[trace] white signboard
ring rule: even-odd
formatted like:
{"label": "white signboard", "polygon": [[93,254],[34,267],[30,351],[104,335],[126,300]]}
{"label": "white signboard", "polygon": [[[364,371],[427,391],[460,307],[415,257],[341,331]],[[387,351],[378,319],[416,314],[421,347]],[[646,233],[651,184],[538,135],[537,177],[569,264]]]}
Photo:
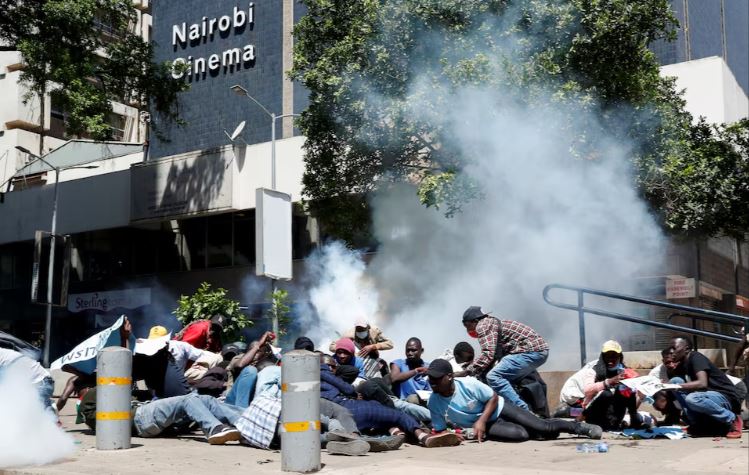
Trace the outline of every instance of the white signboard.
{"label": "white signboard", "polygon": [[280,192],[262,188],[257,188],[256,196],[256,274],[283,280],[290,280],[292,276],[292,214],[291,195]]}
{"label": "white signboard", "polygon": [[151,303],[151,288],[136,288],[131,289],[75,294],[69,295],[68,302],[68,311],[76,313],[86,310],[94,310],[102,312],[107,312],[115,308],[134,309]]}
{"label": "white signboard", "polygon": [[694,298],[696,295],[696,284],[694,278],[666,278],[666,299],[675,299]]}

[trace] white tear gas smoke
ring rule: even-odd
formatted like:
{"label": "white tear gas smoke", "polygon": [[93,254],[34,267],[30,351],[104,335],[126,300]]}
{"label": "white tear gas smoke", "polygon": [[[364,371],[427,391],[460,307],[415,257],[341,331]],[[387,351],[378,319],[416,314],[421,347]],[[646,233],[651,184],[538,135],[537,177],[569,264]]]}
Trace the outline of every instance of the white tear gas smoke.
{"label": "white tear gas smoke", "polygon": [[[545,285],[554,282],[635,293],[633,278],[648,274],[657,268],[664,250],[661,232],[637,194],[629,166],[631,144],[619,142],[604,133],[590,104],[559,104],[550,98],[529,109],[508,97],[510,90],[478,87],[452,91],[449,84],[435,86],[432,75],[415,79],[405,103],[410,109],[407,115],[426,118],[440,130],[449,131],[450,149],[461,150],[473,160],[460,172],[479,185],[485,196],[470,203],[451,220],[419,203],[414,188],[406,184],[385,186],[372,198],[374,231],[380,245],[366,272],[360,259],[343,253],[338,244],[321,253],[328,257],[307,263],[326,267],[316,272],[322,280],[311,290],[311,299],[322,320],[319,330],[352,327],[356,312],[346,306],[364,294],[376,296],[371,290],[357,287],[358,282],[373,282],[381,297],[371,315],[378,315],[387,335],[397,344],[389,359],[402,356],[404,343],[411,335],[420,337],[431,357],[467,337],[459,319],[465,307],[479,305],[501,317],[529,323],[551,343],[551,356],[543,369],[575,368],[580,363],[576,314],[545,305],[541,293]],[[607,320],[588,318],[588,356],[595,358],[603,340],[615,337],[628,347],[628,335],[641,329]],[[582,131],[598,153],[587,160],[571,154],[571,131]],[[440,94],[450,94],[451,109],[436,111],[430,102],[436,86]],[[434,42],[424,51],[435,51],[434,68],[440,68],[440,49],[432,36],[421,40]],[[493,73],[503,74],[503,66],[496,63]],[[389,99],[375,96],[369,100],[382,103]]]}
{"label": "white tear gas smoke", "polygon": [[66,458],[76,450],[73,438],[57,426],[52,415],[45,412],[36,390],[30,383],[27,375],[8,370],[0,375],[0,419],[3,425],[0,435],[0,469],[33,465],[42,465]]}
{"label": "white tear gas smoke", "polygon": [[366,276],[367,269],[360,252],[350,251],[340,242],[333,242],[314,252],[304,264],[307,270],[305,281],[311,283],[308,296],[309,302],[316,312],[311,312],[304,308],[300,310],[301,327],[308,329],[306,336],[312,339],[318,348],[324,349],[342,333],[353,327],[355,321],[361,316],[368,319],[372,324],[377,324],[377,315],[379,304],[379,295]]}

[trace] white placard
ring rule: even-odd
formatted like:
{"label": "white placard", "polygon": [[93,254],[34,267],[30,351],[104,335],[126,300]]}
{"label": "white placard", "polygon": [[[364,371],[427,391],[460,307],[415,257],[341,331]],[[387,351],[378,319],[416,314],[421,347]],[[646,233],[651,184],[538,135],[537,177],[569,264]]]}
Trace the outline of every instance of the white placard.
{"label": "white placard", "polygon": [[256,194],[256,274],[282,280],[290,280],[292,276],[292,212],[291,195],[273,190],[258,188]]}

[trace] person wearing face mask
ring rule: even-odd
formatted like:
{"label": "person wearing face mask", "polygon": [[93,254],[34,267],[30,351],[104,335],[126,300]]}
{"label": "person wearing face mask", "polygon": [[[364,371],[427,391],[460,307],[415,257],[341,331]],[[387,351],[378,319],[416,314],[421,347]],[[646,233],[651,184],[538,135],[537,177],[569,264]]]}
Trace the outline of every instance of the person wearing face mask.
{"label": "person wearing face mask", "polygon": [[630,427],[639,428],[643,423],[637,412],[638,401],[636,391],[622,384],[622,380],[640,376],[633,370],[629,369],[624,365],[622,347],[617,341],[609,340],[604,343],[598,361],[592,366],[586,366],[581,371],[581,376],[584,395],[582,416],[587,422],[601,426],[605,430],[617,430],[622,429],[625,413],[629,412],[630,417]]}
{"label": "person wearing face mask", "polygon": [[[361,317],[355,322],[355,327],[345,332],[341,338],[352,339],[357,350],[356,356],[361,359],[364,369],[363,373],[367,379],[378,378],[384,377],[388,374],[389,370],[387,363],[380,358],[379,352],[383,350],[388,350],[393,348],[393,342],[384,336],[379,328],[370,324],[365,318]],[[330,344],[329,350],[332,352],[336,351],[335,345],[335,341]]]}
{"label": "person wearing face mask", "polygon": [[[500,320],[477,306],[471,306],[464,313],[462,318],[463,324],[470,337],[477,338],[482,353],[465,370],[470,375],[478,376],[485,372],[488,385],[506,401],[529,411],[527,403],[521,399],[513,387],[513,382],[520,380],[538,368],[547,360],[549,347],[543,338],[532,328],[519,322],[510,320]],[[498,361],[494,367],[490,366]]]}

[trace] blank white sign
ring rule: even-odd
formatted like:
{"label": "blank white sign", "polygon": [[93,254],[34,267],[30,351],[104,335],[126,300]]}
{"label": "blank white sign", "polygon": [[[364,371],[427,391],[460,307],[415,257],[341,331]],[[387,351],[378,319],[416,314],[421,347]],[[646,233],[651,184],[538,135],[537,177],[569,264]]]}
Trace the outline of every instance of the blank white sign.
{"label": "blank white sign", "polygon": [[261,188],[257,188],[256,196],[256,274],[282,280],[292,280],[292,212],[291,195],[277,191]]}

